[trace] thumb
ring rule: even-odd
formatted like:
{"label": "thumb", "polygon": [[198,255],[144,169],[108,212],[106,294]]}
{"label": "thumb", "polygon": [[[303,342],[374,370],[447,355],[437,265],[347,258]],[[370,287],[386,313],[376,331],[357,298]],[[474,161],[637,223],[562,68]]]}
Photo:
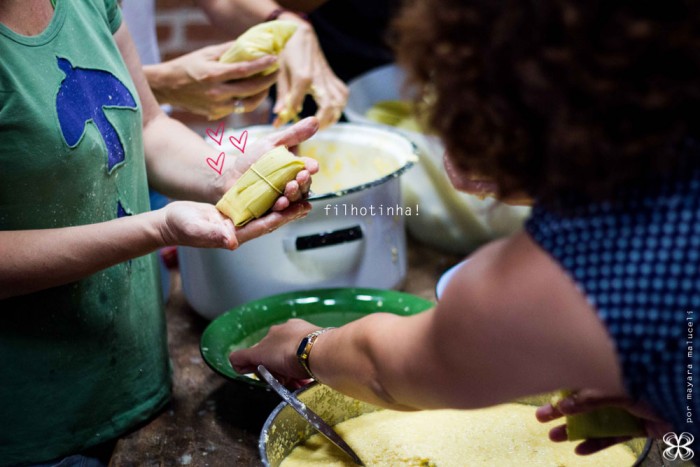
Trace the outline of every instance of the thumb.
{"label": "thumb", "polygon": [[218,59],[230,48],[232,47],[235,42],[234,40],[233,40],[209,46],[209,49],[214,57]]}
{"label": "thumb", "polygon": [[239,242],[235,233],[235,228],[233,223],[230,219],[226,218],[221,228],[222,246],[224,248],[231,250],[238,248]]}
{"label": "thumb", "polygon": [[250,356],[251,353],[249,349],[241,349],[233,351],[229,354],[229,361],[234,369],[238,370],[241,369],[245,369],[253,366]]}
{"label": "thumb", "polygon": [[308,117],[295,124],[290,127],[271,135],[270,140],[275,146],[282,145],[289,146],[287,147],[295,146],[308,139],[318,131],[319,127],[318,119],[314,117]]}

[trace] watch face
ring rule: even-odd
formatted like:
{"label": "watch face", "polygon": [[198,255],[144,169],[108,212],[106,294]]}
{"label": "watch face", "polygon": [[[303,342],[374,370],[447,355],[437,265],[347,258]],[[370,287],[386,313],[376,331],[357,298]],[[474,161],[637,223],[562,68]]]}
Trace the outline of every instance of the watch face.
{"label": "watch face", "polygon": [[298,348],[296,353],[297,357],[301,357],[304,353],[309,340],[308,336],[303,338]]}

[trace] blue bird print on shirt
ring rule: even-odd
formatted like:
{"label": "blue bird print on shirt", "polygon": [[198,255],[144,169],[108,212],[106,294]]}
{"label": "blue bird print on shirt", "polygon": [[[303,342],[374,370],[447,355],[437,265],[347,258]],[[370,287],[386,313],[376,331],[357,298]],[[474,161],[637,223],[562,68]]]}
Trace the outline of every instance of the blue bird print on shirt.
{"label": "blue bird print on shirt", "polygon": [[117,78],[107,71],[74,67],[70,61],[64,58],[57,57],[59,67],[66,75],[60,86],[56,99],[56,109],[62,133],[67,144],[72,148],[78,145],[85,131],[87,123],[91,121],[95,124],[102,137],[106,147],[108,156],[107,165],[108,172],[125,159],[125,151],[121,141],[115,129],[105,116],[104,109],[111,107],[120,107],[135,110],[137,106],[135,99],[127,87]]}

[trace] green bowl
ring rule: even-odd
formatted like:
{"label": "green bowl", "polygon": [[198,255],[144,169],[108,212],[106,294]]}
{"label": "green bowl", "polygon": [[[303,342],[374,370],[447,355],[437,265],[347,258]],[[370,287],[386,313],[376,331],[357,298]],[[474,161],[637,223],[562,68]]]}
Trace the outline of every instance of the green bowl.
{"label": "green bowl", "polygon": [[271,326],[295,318],[301,318],[322,327],[339,326],[375,312],[386,312],[406,316],[413,315],[431,308],[434,303],[414,295],[398,291],[363,288],[336,288],[295,292],[280,294],[253,301],[235,308],[221,315],[209,324],[202,335],[200,343],[200,350],[204,360],[213,370],[227,378],[250,385],[265,388],[267,384],[236,372],[231,366],[228,357],[231,351],[252,346],[264,337]]}

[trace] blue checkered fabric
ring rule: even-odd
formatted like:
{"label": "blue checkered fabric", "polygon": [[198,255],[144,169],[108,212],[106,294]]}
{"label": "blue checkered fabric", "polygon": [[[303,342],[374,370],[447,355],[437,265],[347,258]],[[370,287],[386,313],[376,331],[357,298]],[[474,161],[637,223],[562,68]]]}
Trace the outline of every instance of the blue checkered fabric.
{"label": "blue checkered fabric", "polygon": [[694,391],[700,364],[700,348],[695,349],[695,331],[700,324],[700,168],[694,167],[680,175],[663,181],[653,189],[628,191],[611,202],[571,203],[564,209],[549,209],[537,204],[526,224],[526,230],[538,245],[550,254],[577,283],[597,312],[615,343],[627,390],[633,398],[647,402],[663,417],[672,423],[677,432],[689,432],[700,440],[700,390]]}

